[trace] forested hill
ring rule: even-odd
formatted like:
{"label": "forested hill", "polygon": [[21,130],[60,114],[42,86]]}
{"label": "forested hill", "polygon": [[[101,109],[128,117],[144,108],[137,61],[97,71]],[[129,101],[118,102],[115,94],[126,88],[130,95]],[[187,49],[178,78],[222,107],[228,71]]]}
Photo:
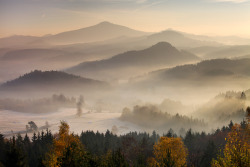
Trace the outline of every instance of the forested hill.
{"label": "forested hill", "polygon": [[40,89],[44,88],[49,89],[56,89],[67,88],[68,90],[73,89],[84,89],[92,87],[101,88],[108,88],[109,84],[105,82],[95,80],[81,77],[65,73],[66,72],[54,71],[41,71],[35,70],[35,71],[25,74],[16,79],[9,81],[5,83],[0,86],[0,90],[6,90],[4,91],[13,90],[30,89],[35,88]]}
{"label": "forested hill", "polygon": [[203,61],[197,64],[189,65],[178,66],[169,70],[165,70],[163,73],[166,75],[169,75],[177,77],[181,77],[185,76],[187,79],[189,75],[193,75],[195,74],[200,76],[201,77],[205,77],[209,76],[213,77],[214,76],[233,75],[233,74],[240,75],[244,75],[248,76],[250,75],[249,71],[249,67],[250,59],[240,59],[236,60],[224,59],[212,59],[214,60],[209,60]]}
{"label": "forested hill", "polygon": [[162,85],[170,85],[170,84],[174,85],[178,84],[187,86],[188,85],[204,85],[209,84],[210,86],[218,83],[229,84],[235,83],[236,84],[246,85],[249,81],[250,73],[249,67],[250,59],[239,59],[235,60],[229,59],[215,59],[211,60],[206,60],[201,62],[197,64],[190,64],[178,66],[171,68],[164,69],[152,72],[147,75],[140,78],[135,79],[136,82],[143,82],[144,84],[157,86]]}

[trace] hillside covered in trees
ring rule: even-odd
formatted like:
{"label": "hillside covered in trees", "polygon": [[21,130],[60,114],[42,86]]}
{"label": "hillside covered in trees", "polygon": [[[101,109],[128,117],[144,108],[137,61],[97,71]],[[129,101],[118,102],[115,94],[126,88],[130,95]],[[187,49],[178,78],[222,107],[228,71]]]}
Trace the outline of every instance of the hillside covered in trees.
{"label": "hillside covered in trees", "polygon": [[94,80],[89,78],[85,78],[78,76],[59,71],[44,71],[36,70],[29,73],[27,73],[13,80],[8,81],[0,85],[0,92],[5,93],[10,93],[8,94],[14,93],[15,95],[19,93],[16,92],[22,92],[26,94],[29,93],[37,94],[38,93],[46,93],[51,95],[51,92],[60,94],[61,93],[75,93],[80,91],[78,90],[81,90],[87,92],[94,89],[97,90],[106,90],[110,89],[110,85],[107,83],[102,81]]}

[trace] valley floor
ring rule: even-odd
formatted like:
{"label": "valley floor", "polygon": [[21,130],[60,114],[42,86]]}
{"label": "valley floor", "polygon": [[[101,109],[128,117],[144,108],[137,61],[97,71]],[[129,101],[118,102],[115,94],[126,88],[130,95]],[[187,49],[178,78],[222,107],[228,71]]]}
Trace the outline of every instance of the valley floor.
{"label": "valley floor", "polygon": [[[66,121],[70,126],[73,133],[79,134],[83,131],[91,130],[100,132],[105,133],[108,128],[111,132],[113,126],[116,126],[118,129],[118,134],[125,134],[131,131],[144,131],[141,128],[133,124],[119,120],[121,113],[117,113],[105,111],[101,112],[96,112],[90,111],[86,109],[83,109],[83,113],[81,117],[76,117],[76,108],[64,108],[54,113],[38,114],[24,113],[12,111],[4,110],[0,111],[0,132],[6,136],[6,137],[10,137],[14,134],[26,134],[26,127],[29,121],[34,121],[40,130],[45,126],[46,120],[49,125],[49,129],[54,133],[58,131],[58,126],[60,125],[60,121]],[[29,134],[32,135],[32,133]]]}

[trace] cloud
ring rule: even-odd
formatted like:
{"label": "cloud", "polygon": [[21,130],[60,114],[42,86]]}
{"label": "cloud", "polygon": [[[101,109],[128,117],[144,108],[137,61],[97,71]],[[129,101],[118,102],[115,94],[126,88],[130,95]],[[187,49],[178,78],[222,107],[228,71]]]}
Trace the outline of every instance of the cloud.
{"label": "cloud", "polygon": [[152,1],[148,2],[150,1],[146,1],[144,0],[143,5],[139,6],[138,5],[138,9],[137,7],[135,11],[134,9],[135,12],[145,9],[155,6],[159,4],[161,4],[165,2],[166,2],[166,0],[162,0]]}

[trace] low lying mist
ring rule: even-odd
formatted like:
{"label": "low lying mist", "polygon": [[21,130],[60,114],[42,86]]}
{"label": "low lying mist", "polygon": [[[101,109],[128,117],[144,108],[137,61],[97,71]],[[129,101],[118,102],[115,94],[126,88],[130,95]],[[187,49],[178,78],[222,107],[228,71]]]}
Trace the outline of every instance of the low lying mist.
{"label": "low lying mist", "polygon": [[181,102],[168,99],[165,100],[159,104],[142,104],[136,105],[131,108],[125,107],[122,112],[120,119],[123,121],[127,121],[142,127],[149,131],[156,130],[160,133],[164,133],[171,128],[179,135],[184,128],[186,130],[190,128],[196,131],[205,131],[209,133],[213,130],[223,126],[228,125],[231,121],[235,123],[240,123],[244,118],[246,114],[245,110],[249,104],[249,91],[244,92],[240,92],[228,91],[227,93],[222,93],[211,99],[206,103],[202,104],[196,108],[191,107],[193,106],[183,105]]}
{"label": "low lying mist", "polygon": [[5,110],[9,110],[21,112],[30,113],[44,113],[55,112],[59,109],[61,108],[65,108],[76,107],[76,105],[77,99],[73,97],[66,97],[65,95],[61,94],[59,95],[55,94],[48,98],[32,99],[14,99],[12,98],[0,99],[0,109]]}
{"label": "low lying mist", "polygon": [[201,120],[183,115],[178,114],[169,114],[168,112],[160,110],[159,106],[150,104],[152,105],[134,106],[132,110],[128,108],[124,108],[122,114],[120,118],[121,120],[130,122],[143,127],[148,131],[157,130],[158,133],[162,133],[167,132],[171,127],[175,132],[180,133],[185,128],[187,131],[190,127],[196,131],[201,131],[207,128],[207,124],[202,120]]}
{"label": "low lying mist", "polygon": [[193,114],[199,118],[203,118],[209,122],[213,128],[221,127],[222,126],[229,123],[231,120],[235,123],[240,123],[243,119],[246,114],[245,110],[249,104],[249,98],[246,96],[250,96],[244,92],[236,92],[230,91],[228,92],[219,94],[219,95],[212,99],[208,102],[197,109]]}

